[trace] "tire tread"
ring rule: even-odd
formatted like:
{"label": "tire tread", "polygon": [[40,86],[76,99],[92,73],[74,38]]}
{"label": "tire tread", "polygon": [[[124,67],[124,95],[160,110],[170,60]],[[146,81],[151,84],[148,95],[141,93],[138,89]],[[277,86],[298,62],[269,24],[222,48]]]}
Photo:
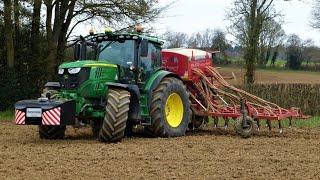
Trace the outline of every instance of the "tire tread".
{"label": "tire tread", "polygon": [[125,132],[129,109],[130,99],[130,94],[128,91],[120,89],[109,89],[108,96],[108,98],[106,108],[106,114],[103,121],[102,127],[99,133],[99,140],[103,142],[117,142],[121,140],[124,136],[124,132]]}

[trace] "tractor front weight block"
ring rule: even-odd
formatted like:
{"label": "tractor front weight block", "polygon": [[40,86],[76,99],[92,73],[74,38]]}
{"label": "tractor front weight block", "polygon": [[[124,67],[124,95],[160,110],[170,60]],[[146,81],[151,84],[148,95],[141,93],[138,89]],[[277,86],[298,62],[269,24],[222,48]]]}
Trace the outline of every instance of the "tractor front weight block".
{"label": "tractor front weight block", "polygon": [[50,125],[54,126],[63,125],[75,125],[75,112],[76,106],[75,101],[48,100],[47,98],[36,100],[26,100],[20,101],[15,104],[15,123],[18,125]]}

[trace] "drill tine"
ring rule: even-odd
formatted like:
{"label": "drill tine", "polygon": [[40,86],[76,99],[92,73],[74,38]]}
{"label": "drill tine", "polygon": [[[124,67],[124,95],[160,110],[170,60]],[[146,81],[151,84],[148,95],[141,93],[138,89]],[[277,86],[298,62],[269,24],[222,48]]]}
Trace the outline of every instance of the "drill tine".
{"label": "drill tine", "polygon": [[280,134],[284,133],[283,132],[282,124],[280,120],[279,119],[278,123],[280,131]]}
{"label": "drill tine", "polygon": [[260,125],[260,120],[257,119],[256,121],[257,123],[257,131],[260,131],[261,123]]}
{"label": "drill tine", "polygon": [[229,118],[224,118],[225,122],[225,127],[223,128],[228,129],[229,123]]}
{"label": "drill tine", "polygon": [[292,126],[292,117],[290,117],[289,120],[289,127],[291,130]]}
{"label": "drill tine", "polygon": [[219,119],[220,118],[216,117],[214,119],[214,127],[217,128],[218,127]]}
{"label": "drill tine", "polygon": [[272,125],[270,120],[267,120],[267,124],[269,131],[272,131]]}

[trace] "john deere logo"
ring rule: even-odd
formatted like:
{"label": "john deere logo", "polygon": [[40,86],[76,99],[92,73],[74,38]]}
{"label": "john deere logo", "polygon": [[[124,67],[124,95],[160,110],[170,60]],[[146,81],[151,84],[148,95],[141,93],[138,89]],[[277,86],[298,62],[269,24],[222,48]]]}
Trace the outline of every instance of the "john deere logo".
{"label": "john deere logo", "polygon": [[64,75],[64,78],[65,80],[68,79],[68,75]]}

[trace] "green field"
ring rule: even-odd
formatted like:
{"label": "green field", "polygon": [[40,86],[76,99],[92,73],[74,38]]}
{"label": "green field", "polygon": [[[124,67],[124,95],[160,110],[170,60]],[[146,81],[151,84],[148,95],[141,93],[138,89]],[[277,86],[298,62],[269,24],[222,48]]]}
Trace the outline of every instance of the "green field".
{"label": "green field", "polygon": [[[255,81],[257,83],[268,83],[266,84],[275,83],[299,83],[316,84],[320,84],[320,72],[301,71],[297,71],[275,68],[269,68],[265,69],[257,69],[255,73],[256,74]],[[245,74],[246,70],[241,66],[222,66],[219,70],[220,73],[224,76],[230,77],[233,72],[236,78],[235,80],[230,80],[230,83],[235,84],[243,84],[243,78]]]}
{"label": "green field", "polygon": [[11,110],[6,110],[8,111],[4,111],[0,112],[0,121],[10,121],[14,119],[14,112]]}

